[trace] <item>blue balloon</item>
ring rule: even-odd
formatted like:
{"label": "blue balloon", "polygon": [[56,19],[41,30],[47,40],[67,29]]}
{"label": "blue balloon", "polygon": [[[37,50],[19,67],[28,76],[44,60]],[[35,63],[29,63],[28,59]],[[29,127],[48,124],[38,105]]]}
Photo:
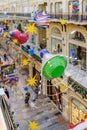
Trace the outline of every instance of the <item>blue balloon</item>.
{"label": "blue balloon", "polygon": [[33,49],[29,49],[28,54],[33,55],[34,53],[34,49],[32,48]]}
{"label": "blue balloon", "polygon": [[24,91],[28,91],[28,87],[24,87]]}
{"label": "blue balloon", "polygon": [[2,29],[5,31],[7,31],[7,28],[5,27]]}

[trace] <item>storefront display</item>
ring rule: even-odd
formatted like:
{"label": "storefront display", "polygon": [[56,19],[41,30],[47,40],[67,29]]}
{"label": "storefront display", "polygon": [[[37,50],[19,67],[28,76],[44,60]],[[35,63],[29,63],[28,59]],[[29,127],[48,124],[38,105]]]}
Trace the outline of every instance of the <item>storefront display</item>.
{"label": "storefront display", "polygon": [[75,59],[76,57],[76,59],[81,61],[81,68],[84,70],[86,70],[86,48],[72,44],[70,42],[69,47],[69,57],[73,59]]}
{"label": "storefront display", "polygon": [[85,105],[84,107],[79,101],[73,99],[72,102],[71,107],[72,105],[71,110],[71,123],[74,125],[82,121],[83,120],[85,120],[85,116],[87,113],[85,109]]}

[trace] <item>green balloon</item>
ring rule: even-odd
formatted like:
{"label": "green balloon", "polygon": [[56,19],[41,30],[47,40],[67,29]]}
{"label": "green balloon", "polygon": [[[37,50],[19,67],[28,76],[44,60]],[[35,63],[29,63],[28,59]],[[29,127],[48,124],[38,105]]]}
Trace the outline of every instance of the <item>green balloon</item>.
{"label": "green balloon", "polygon": [[62,75],[64,72],[65,68],[67,64],[67,63],[66,59],[62,56],[56,56],[52,58],[47,61],[44,65],[42,70],[42,74],[45,78],[50,79],[57,78],[61,76],[62,76]]}

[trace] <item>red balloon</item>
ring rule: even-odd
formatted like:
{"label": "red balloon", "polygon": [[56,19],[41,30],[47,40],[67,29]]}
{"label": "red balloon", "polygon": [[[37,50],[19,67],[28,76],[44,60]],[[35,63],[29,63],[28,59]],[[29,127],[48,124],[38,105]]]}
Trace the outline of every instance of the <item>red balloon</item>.
{"label": "red balloon", "polygon": [[14,39],[18,39],[18,38],[21,33],[19,30],[15,30],[14,29],[12,38]]}
{"label": "red balloon", "polygon": [[28,38],[29,38],[29,34],[27,33],[23,34],[25,33],[21,33],[18,37],[19,44],[25,44],[23,43],[27,42]]}

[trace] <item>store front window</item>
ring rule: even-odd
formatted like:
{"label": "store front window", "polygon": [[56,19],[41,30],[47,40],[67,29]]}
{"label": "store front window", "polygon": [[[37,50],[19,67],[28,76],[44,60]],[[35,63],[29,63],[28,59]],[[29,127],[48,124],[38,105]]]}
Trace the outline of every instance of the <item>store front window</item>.
{"label": "store front window", "polygon": [[[80,61],[81,65],[81,69],[85,71],[86,69],[86,48],[72,44],[70,42],[69,47],[69,56],[72,60],[74,62],[70,62],[75,65],[79,63],[77,62]],[[75,59],[76,59],[76,60],[75,61]]]}
{"label": "store front window", "polygon": [[85,115],[87,115],[87,112],[85,110],[85,106],[78,101],[73,99],[72,101],[71,108],[71,123],[74,125],[82,121],[83,120],[85,120]]}

